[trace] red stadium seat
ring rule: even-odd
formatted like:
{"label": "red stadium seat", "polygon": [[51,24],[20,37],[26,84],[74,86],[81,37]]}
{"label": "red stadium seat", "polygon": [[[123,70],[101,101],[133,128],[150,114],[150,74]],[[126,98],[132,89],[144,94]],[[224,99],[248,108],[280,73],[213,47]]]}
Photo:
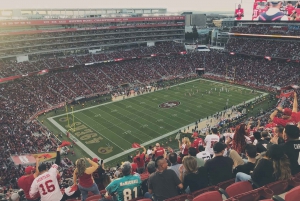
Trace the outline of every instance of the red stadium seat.
{"label": "red stadium seat", "polygon": [[170,198],[169,198],[163,201],[185,201],[186,199],[191,200],[192,200],[193,196],[192,196],[188,194],[182,194],[184,195],[180,195]]}
{"label": "red stadium seat", "polygon": [[261,187],[261,188],[246,192],[235,196],[228,199],[228,201],[256,201],[260,200],[261,197],[269,199],[273,196],[273,194],[272,190],[268,189],[264,187]]}
{"label": "red stadium seat", "polygon": [[216,185],[220,188],[225,189],[232,184],[235,183],[235,179],[231,179],[223,182],[221,182]]}
{"label": "red stadium seat", "polygon": [[85,200],[87,201],[91,201],[95,199],[98,199],[98,201],[101,197],[101,195],[93,195],[89,197]]}
{"label": "red stadium seat", "polygon": [[200,195],[199,195],[192,200],[195,201],[207,201],[205,200],[210,201],[220,201],[224,200],[222,198],[222,196],[219,191],[212,191],[204,193]]}
{"label": "red stadium seat", "polygon": [[192,196],[195,197],[196,197],[201,194],[211,191],[216,191],[220,188],[217,186],[212,186],[202,189],[199,190],[192,193]]}
{"label": "red stadium seat", "polygon": [[246,181],[241,181],[243,182],[238,182],[231,185],[227,187],[225,191],[226,191],[226,192],[229,197],[233,197],[233,196],[248,192],[253,190],[252,184],[250,182]]}
{"label": "red stadium seat", "polygon": [[289,186],[293,187],[300,186],[300,178],[294,177],[292,177],[289,181],[288,179]]}
{"label": "red stadium seat", "polygon": [[283,181],[278,181],[265,185],[265,187],[271,189],[273,191],[274,195],[278,195],[284,193],[286,190],[288,186],[289,182],[286,180],[281,180]]}
{"label": "red stadium seat", "polygon": [[294,188],[293,189],[286,193],[285,197],[285,201],[299,201],[300,199],[300,186]]}

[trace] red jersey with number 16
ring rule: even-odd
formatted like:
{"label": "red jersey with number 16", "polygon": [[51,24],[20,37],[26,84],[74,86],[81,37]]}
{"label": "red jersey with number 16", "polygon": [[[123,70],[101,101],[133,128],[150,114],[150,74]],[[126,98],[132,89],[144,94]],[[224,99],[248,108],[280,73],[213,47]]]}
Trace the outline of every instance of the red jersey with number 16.
{"label": "red jersey with number 16", "polygon": [[49,170],[49,171],[42,174],[37,177],[33,182],[31,186],[29,194],[32,197],[39,192],[39,193],[41,197],[41,201],[60,201],[63,196],[61,192],[58,184],[57,175],[57,169],[58,167],[55,163]]}

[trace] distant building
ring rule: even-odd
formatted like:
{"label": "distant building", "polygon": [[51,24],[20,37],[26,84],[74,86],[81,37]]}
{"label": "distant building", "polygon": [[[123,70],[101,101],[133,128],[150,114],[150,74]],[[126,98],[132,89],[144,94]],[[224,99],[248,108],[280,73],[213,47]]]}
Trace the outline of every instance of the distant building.
{"label": "distant building", "polygon": [[194,26],[194,25],[198,27],[206,27],[206,23],[207,17],[206,19],[206,14],[187,14],[187,12],[181,14],[184,15],[185,15],[185,22],[186,26]]}
{"label": "distant building", "polygon": [[221,26],[222,28],[222,20],[213,20],[214,27],[215,26],[220,28]]}

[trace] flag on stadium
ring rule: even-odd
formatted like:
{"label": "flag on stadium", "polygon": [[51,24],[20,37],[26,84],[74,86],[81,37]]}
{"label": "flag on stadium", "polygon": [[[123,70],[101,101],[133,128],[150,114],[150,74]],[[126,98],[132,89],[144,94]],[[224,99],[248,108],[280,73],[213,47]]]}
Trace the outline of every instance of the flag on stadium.
{"label": "flag on stadium", "polygon": [[132,148],[140,148],[141,147],[140,144],[136,143],[133,143],[132,146]]}
{"label": "flag on stadium", "polygon": [[60,147],[69,146],[71,145],[71,142],[67,141],[63,141],[60,146]]}

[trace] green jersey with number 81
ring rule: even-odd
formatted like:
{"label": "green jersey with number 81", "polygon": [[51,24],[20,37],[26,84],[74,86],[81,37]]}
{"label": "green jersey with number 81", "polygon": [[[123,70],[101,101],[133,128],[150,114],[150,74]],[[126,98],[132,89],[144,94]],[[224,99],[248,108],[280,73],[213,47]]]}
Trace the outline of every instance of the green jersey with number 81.
{"label": "green jersey with number 81", "polygon": [[132,199],[137,198],[139,195],[140,190],[141,182],[140,176],[136,175],[127,175],[129,176],[124,176],[113,181],[106,187],[106,191],[110,194],[111,194],[115,193],[117,197],[118,201],[128,201]]}

